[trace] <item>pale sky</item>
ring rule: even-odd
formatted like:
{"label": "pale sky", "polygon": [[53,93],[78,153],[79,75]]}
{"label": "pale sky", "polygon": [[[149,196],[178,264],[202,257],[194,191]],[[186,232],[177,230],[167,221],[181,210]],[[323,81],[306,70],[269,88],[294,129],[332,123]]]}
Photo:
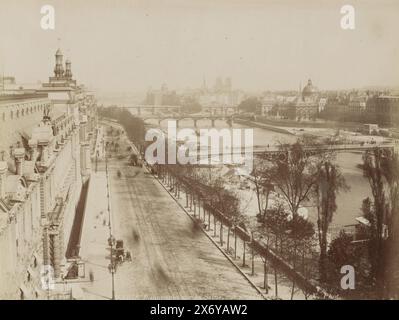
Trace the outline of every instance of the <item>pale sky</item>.
{"label": "pale sky", "polygon": [[[145,89],[150,86],[157,89],[164,81],[171,88],[198,87],[205,76],[208,84],[213,85],[217,76],[232,78],[234,88],[249,90],[261,90],[296,89],[310,77],[315,85],[322,89],[350,88],[370,85],[399,86],[399,0],[328,1],[298,0],[171,0],[167,1],[143,0],[128,1],[84,0],[53,1],[17,0],[0,0],[0,71],[16,77],[19,82],[45,81],[53,72],[55,51],[59,47],[72,62],[72,70],[77,81],[95,88],[117,91]],[[356,30],[342,30],[340,26],[340,7],[345,4],[351,4],[355,7]],[[40,9],[45,3],[55,6],[55,30],[42,30],[40,26]]]}

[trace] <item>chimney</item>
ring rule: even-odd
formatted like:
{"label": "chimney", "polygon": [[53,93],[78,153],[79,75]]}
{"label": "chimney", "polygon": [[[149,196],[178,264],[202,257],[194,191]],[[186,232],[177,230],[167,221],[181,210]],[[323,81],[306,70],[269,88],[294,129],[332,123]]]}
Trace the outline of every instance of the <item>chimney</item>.
{"label": "chimney", "polygon": [[31,159],[29,159],[35,163],[38,157],[38,155],[37,140],[33,139],[30,139],[29,142],[29,146],[31,150]]}
{"label": "chimney", "polygon": [[25,152],[25,149],[23,148],[16,148],[14,151],[15,164],[16,168],[16,174],[22,176],[24,171]]}
{"label": "chimney", "polygon": [[42,164],[46,164],[50,156],[49,151],[49,142],[48,140],[46,141],[42,141],[38,144],[41,146],[41,160]]}
{"label": "chimney", "polygon": [[65,73],[65,77],[69,79],[73,79],[72,78],[71,63],[70,60],[67,59],[65,65],[66,66]]}

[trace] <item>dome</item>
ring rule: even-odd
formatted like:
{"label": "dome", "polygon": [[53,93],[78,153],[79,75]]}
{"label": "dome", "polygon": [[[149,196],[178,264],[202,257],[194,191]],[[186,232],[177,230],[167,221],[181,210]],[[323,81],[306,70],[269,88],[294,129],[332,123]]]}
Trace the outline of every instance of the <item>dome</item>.
{"label": "dome", "polygon": [[313,85],[311,79],[310,80],[309,78],[308,83],[304,88],[302,92],[303,97],[304,96],[307,96],[312,95],[318,92],[317,88],[314,86]]}

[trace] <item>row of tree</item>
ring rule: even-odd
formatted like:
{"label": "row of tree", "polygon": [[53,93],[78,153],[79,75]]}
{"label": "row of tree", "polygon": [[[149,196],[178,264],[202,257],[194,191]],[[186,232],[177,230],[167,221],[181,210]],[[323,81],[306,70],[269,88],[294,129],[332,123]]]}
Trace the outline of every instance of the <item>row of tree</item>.
{"label": "row of tree", "polygon": [[[292,281],[292,298],[295,291],[295,279],[299,279],[298,286],[307,297],[311,294],[315,294],[319,297],[325,297],[325,293],[321,292],[308,280],[309,276],[303,277],[300,269],[305,269],[308,276],[312,273],[306,266],[307,261],[303,257],[300,268],[293,268],[289,263],[281,259],[277,250],[273,251],[269,245],[269,238],[258,237],[258,230],[251,227],[249,216],[242,214],[240,207],[240,201],[236,192],[227,189],[223,179],[211,169],[198,168],[190,165],[153,165],[152,171],[175,192],[175,196],[180,197],[180,191],[184,191],[186,195],[186,206],[194,210],[194,216],[198,207],[198,221],[205,224],[206,229],[211,227],[210,213],[214,216],[213,223],[214,237],[217,233],[217,223],[221,229],[219,233],[221,246],[225,243],[227,252],[236,256],[237,248],[237,234],[243,243],[243,266],[247,266],[245,255],[251,255],[251,274],[255,275],[255,256],[259,255],[264,265],[264,287],[267,294],[269,289],[268,282],[268,269],[271,264],[274,270],[275,286],[275,294],[278,298],[278,274],[283,274]],[[290,230],[303,226],[286,219],[288,226]],[[227,229],[227,237],[224,243],[223,239],[223,227]],[[234,244],[232,249],[230,240],[232,232],[234,236]],[[200,218],[200,205],[204,211],[204,218]],[[297,252],[305,252],[306,248],[302,247]],[[287,242],[281,240],[285,250]],[[208,214],[208,221],[205,216],[205,210]],[[268,261],[271,255],[273,261]],[[305,219],[300,220],[306,224]],[[289,236],[287,240],[293,240]],[[274,229],[275,224],[271,223]]]}
{"label": "row of tree", "polygon": [[[369,224],[361,227],[364,241],[356,242],[351,235],[343,233],[329,244],[328,237],[330,224],[337,209],[336,197],[339,192],[349,190],[345,180],[332,152],[317,151],[317,145],[312,144],[312,152],[308,151],[309,142],[299,141],[292,145],[280,145],[280,151],[283,156],[273,161],[263,159],[255,163],[252,179],[258,200],[259,218],[261,233],[269,237],[272,233],[274,240],[273,247],[293,263],[294,267],[298,260],[298,250],[311,250],[310,256],[318,256],[317,280],[335,292],[344,294],[340,287],[341,267],[348,264],[355,266],[358,277],[355,294],[370,297],[386,298],[394,296],[399,288],[393,287],[392,274],[398,266],[394,260],[395,252],[399,253],[397,237],[399,224],[398,218],[399,194],[398,184],[399,178],[399,159],[391,150],[377,148],[364,154],[363,163],[364,176],[368,178],[374,199],[365,199],[362,209]],[[314,206],[317,210],[317,223],[316,228],[308,221],[302,218],[298,211],[301,206]],[[281,198],[281,202],[269,209],[269,195],[273,189]],[[318,247],[314,248],[314,238],[317,239]],[[315,231],[318,237],[312,237]],[[289,242],[288,246],[282,244]],[[350,292],[351,297],[355,292]]]}
{"label": "row of tree", "polygon": [[[130,113],[129,110],[115,106],[111,106],[109,107],[98,107],[98,113],[100,117],[102,117],[116,120],[119,124],[123,126],[129,139],[139,147],[144,149],[145,141],[145,129],[144,122],[142,119],[135,116]],[[117,133],[115,129],[115,135]]]}

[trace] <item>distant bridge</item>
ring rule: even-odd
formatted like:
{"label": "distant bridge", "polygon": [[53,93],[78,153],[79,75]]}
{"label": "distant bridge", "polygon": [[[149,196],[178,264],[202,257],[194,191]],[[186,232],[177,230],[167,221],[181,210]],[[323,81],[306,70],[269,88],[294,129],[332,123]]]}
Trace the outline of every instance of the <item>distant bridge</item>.
{"label": "distant bridge", "polygon": [[[328,152],[340,153],[345,152],[363,152],[375,150],[377,148],[381,150],[387,150],[393,153],[394,151],[394,144],[388,144],[373,146],[367,146],[348,144],[343,144],[341,145],[320,145],[316,147],[305,147],[304,152],[309,156],[320,154]],[[269,147],[261,146],[254,146],[252,154],[254,157],[261,158],[272,161],[279,160],[285,160],[287,156],[288,152],[282,149],[277,145],[273,145]],[[215,158],[219,156],[222,162],[224,153],[220,152],[216,153],[208,152],[211,150],[199,149],[198,151],[198,155],[200,159],[209,158]],[[245,155],[245,148],[232,148],[228,154],[233,155]]]}
{"label": "distant bridge", "polygon": [[168,115],[152,115],[140,117],[144,120],[158,120],[158,124],[161,125],[161,122],[165,120],[171,120],[176,121],[176,126],[179,127],[179,122],[182,120],[192,120],[193,122],[194,127],[197,127],[197,122],[200,120],[210,120],[213,128],[215,125],[215,121],[217,120],[221,120],[225,121],[231,126],[232,126],[234,115],[213,115],[199,114],[195,114],[191,115],[187,114],[188,115],[176,115],[172,116]]}
{"label": "distant bridge", "polygon": [[[136,115],[142,115],[142,111],[149,111],[153,116],[158,112],[174,112],[181,113],[183,108],[182,106],[170,105],[131,105],[122,107],[125,108],[136,111]],[[219,106],[208,106],[202,108],[202,112],[212,115],[225,115],[234,114],[238,113],[238,106],[230,106],[223,105]]]}
{"label": "distant bridge", "polygon": [[135,110],[137,115],[141,115],[143,110],[144,111],[148,111],[153,115],[154,115],[158,112],[164,112],[166,111],[171,112],[176,112],[181,113],[182,107],[183,106],[167,105],[132,105],[130,106],[124,106],[122,107],[131,110]]}
{"label": "distant bridge", "polygon": [[[215,120],[224,120],[231,126],[233,122],[233,117],[237,114],[231,112],[239,109],[234,107],[230,107],[218,108],[223,111],[218,113],[213,112],[214,108],[204,108],[203,112],[192,114],[187,114],[182,112],[182,106],[162,106],[136,105],[134,106],[125,106],[124,108],[131,110],[136,110],[136,115],[145,120],[158,120],[159,126],[163,120],[172,120],[176,121],[177,128],[179,126],[179,122],[186,119],[193,120],[194,127],[197,127],[198,120],[210,120],[213,128],[215,125]],[[143,114],[142,111],[150,111],[150,115],[149,113]]]}
{"label": "distant bridge", "polygon": [[[389,150],[390,152],[394,152],[394,144],[374,145],[367,146],[358,144],[337,144],[335,145],[319,145],[314,147],[310,146],[304,147],[304,153],[310,155],[314,155],[329,152],[362,152],[371,151],[377,148],[381,150]],[[263,156],[267,158],[275,159],[278,157],[282,158],[282,154],[286,153],[285,151],[280,149],[279,146],[273,146],[268,148],[262,147],[255,147],[253,153],[259,156]]]}

